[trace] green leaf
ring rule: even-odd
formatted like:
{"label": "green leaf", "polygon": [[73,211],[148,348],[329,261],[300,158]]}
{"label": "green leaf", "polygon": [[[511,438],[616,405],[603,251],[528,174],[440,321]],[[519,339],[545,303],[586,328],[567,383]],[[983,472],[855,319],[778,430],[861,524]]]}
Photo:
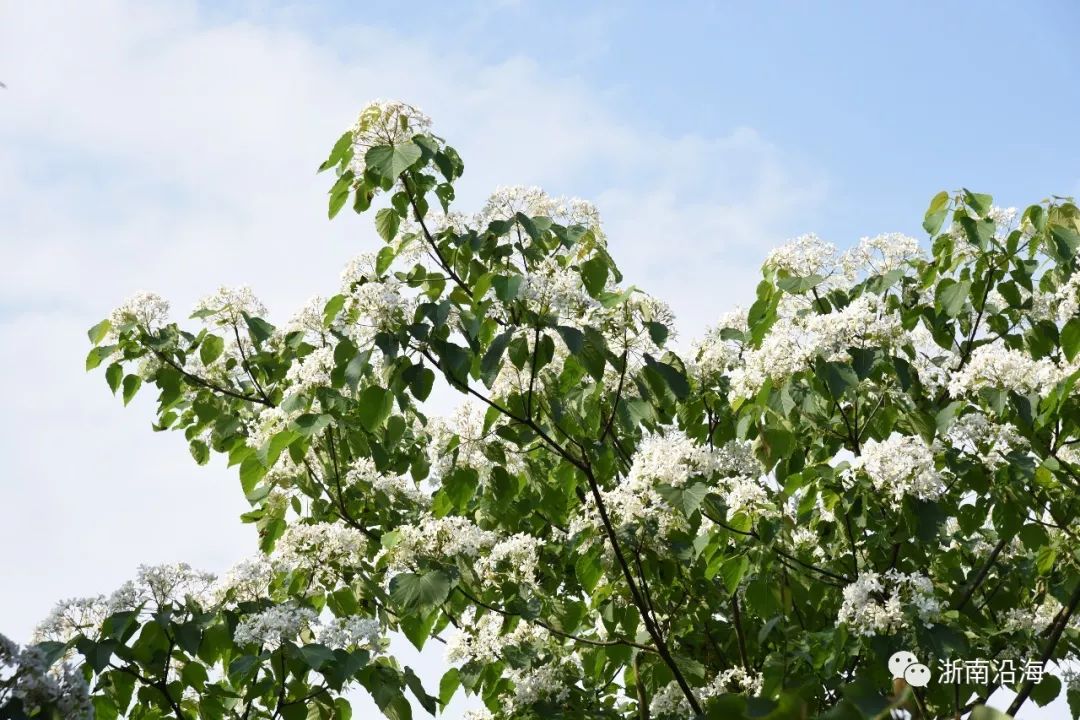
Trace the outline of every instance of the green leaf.
{"label": "green leaf", "polygon": [[941,191],[931,201],[928,209],[924,216],[923,227],[931,236],[936,235],[940,229],[948,213],[949,195],[946,191]]}
{"label": "green leaf", "polygon": [[426,400],[429,396],[433,387],[435,378],[435,374],[431,369],[424,367],[420,367],[409,383],[410,390],[415,398],[421,401]]}
{"label": "green leaf", "polygon": [[592,593],[603,574],[600,547],[595,545],[584,553],[579,554],[575,562],[575,574],[582,586],[588,593]]}
{"label": "green leaf", "polygon": [[658,373],[675,396],[681,400],[687,398],[690,392],[690,386],[684,374],[673,366],[663,362],[654,360],[651,356],[645,355],[645,361],[648,367],[654,370]]}
{"label": "green leaf", "polygon": [[332,650],[321,644],[309,644],[297,649],[300,656],[308,666],[317,671],[329,662],[334,662],[336,658]]}
{"label": "green leaf", "polygon": [[945,278],[938,284],[935,294],[935,307],[949,317],[956,317],[961,311],[970,295],[971,284],[966,281],[958,282],[949,278]]}
{"label": "green leaf", "polygon": [[722,578],[726,589],[729,594],[733,594],[738,587],[749,566],[749,560],[746,554],[727,559],[721,567],[720,572]]}
{"label": "green leaf", "polygon": [[115,362],[110,364],[105,373],[107,382],[114,395],[119,388],[123,375],[123,367],[119,362]]}
{"label": "green leaf", "polygon": [[221,337],[214,335],[206,335],[203,339],[199,348],[200,358],[204,366],[208,366],[214,362],[221,355],[224,350],[224,342]]}
{"label": "green leaf", "polygon": [[383,424],[391,412],[393,405],[393,395],[379,386],[369,386],[361,392],[358,402],[357,414],[363,427],[370,432],[373,432]]}
{"label": "green leaf", "polygon": [[854,370],[848,365],[836,362],[819,362],[816,366],[816,374],[827,386],[833,398],[840,398],[846,390],[858,384],[858,377]]}
{"label": "green leaf", "polygon": [[596,298],[604,289],[608,275],[608,265],[601,257],[594,257],[580,264],[580,271],[584,285],[591,296]]}
{"label": "green leaf", "polygon": [[349,196],[349,188],[337,191],[331,194],[328,207],[328,219],[333,219],[340,211],[345,204]]}
{"label": "green leaf", "polygon": [[460,686],[460,679],[459,670],[452,666],[442,677],[440,681],[439,700],[444,709],[449,703]]}
{"label": "green leaf", "polygon": [[90,342],[96,346],[105,338],[112,327],[111,321],[108,318],[88,329],[88,335]]}
{"label": "green leaf", "polygon": [[435,570],[422,575],[414,573],[403,573],[395,576],[390,583],[390,597],[401,606],[407,609],[420,611],[432,609],[445,601],[449,593],[451,585],[450,578],[440,570]]}
{"label": "green leaf", "polygon": [[323,327],[328,328],[332,326],[334,320],[344,307],[347,298],[341,294],[337,294],[329,299],[325,305],[323,311]]}
{"label": "green leaf", "polygon": [[422,157],[422,149],[414,142],[409,140],[399,144],[373,147],[369,149],[365,155],[365,166],[375,171],[384,179],[394,181],[408,168]]}
{"label": "green leaf", "polygon": [[193,440],[190,444],[189,448],[191,453],[198,465],[205,465],[209,460],[210,454],[209,449],[205,442],[198,440]]}
{"label": "green leaf", "polygon": [[307,413],[299,416],[293,421],[292,425],[301,436],[306,437],[311,437],[316,435],[331,423],[332,417],[326,414]]}
{"label": "green leaf", "polygon": [[256,344],[261,344],[271,338],[275,330],[274,326],[262,319],[254,316],[250,316],[245,313],[245,320],[251,336]]}
{"label": "green leaf", "polygon": [[116,344],[107,346],[98,346],[91,349],[88,354],[85,361],[85,369],[88,371],[94,369],[100,365],[103,360],[111,355],[117,348]]}
{"label": "green leaf", "polygon": [[485,386],[490,389],[498,375],[502,361],[502,357],[510,341],[513,337],[513,330],[506,330],[493,339],[481,361],[481,378]]}
{"label": "green leaf", "polygon": [[411,668],[406,667],[404,674],[406,683],[409,688],[425,710],[434,717],[438,710],[438,700],[434,697],[427,693],[420,679]]}
{"label": "green leaf", "polygon": [[1040,707],[1044,707],[1054,701],[1060,694],[1062,689],[1062,685],[1059,679],[1051,674],[1047,673],[1043,675],[1041,682],[1035,685],[1030,696],[1033,701]]}
{"label": "green leaf", "polygon": [[377,231],[384,241],[389,242],[394,239],[398,231],[401,219],[397,212],[390,208],[382,208],[376,214],[375,223]]}
{"label": "green leaf", "polygon": [[124,404],[127,405],[137,392],[141,386],[142,382],[142,378],[138,375],[130,374],[124,378],[122,395]]}
{"label": "green leaf", "polygon": [[563,340],[567,348],[571,354],[575,354],[580,353],[585,343],[585,334],[576,328],[565,326],[557,326],[556,330]]}
{"label": "green leaf", "polygon": [[335,143],[327,160],[319,166],[318,172],[322,172],[339,164],[349,150],[352,148],[354,137],[352,130],[348,130]]}
{"label": "green leaf", "polygon": [[1072,362],[1080,351],[1080,317],[1072,317],[1065,325],[1062,329],[1060,335],[1061,348],[1069,362]]}

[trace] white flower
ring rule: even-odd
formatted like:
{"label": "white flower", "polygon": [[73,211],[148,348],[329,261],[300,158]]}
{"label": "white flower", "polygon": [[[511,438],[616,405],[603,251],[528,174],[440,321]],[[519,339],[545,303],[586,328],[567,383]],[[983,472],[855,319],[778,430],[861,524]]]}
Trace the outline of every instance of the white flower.
{"label": "white flower", "polygon": [[95,638],[103,622],[110,613],[110,607],[104,596],[82,598],[74,598],[61,601],[53,608],[45,619],[38,625],[33,634],[34,642],[49,641],[65,643],[77,635],[84,634]]}
{"label": "white flower", "polygon": [[446,660],[453,663],[463,663],[473,661],[484,663],[491,663],[501,658],[505,649],[512,646],[539,646],[545,644],[552,638],[547,631],[523,620],[518,622],[512,629],[504,633],[504,617],[491,611],[478,618],[474,617],[472,609],[468,609],[459,620],[459,629],[448,637],[446,648]]}
{"label": "white flower", "polygon": [[485,482],[490,475],[493,464],[484,452],[493,446],[501,450],[507,461],[503,466],[512,476],[520,473],[526,468],[521,456],[494,434],[497,424],[484,431],[486,409],[477,402],[467,401],[457,407],[451,416],[444,418],[436,418],[429,423],[432,478],[437,480],[449,474],[454,467],[466,467],[477,471],[481,482]]}
{"label": "white flower", "polygon": [[363,155],[369,149],[376,146],[400,144],[418,134],[426,132],[431,128],[431,119],[414,106],[398,101],[386,101],[376,100],[365,106],[360,112],[352,130],[356,159],[361,162],[359,175],[363,170]]}
{"label": "white flower", "polygon": [[[65,662],[49,667],[45,652],[38,646],[32,645],[20,650],[18,645],[0,635],[0,702],[13,699],[18,701],[22,711],[30,716],[45,714],[52,718],[52,711],[56,711],[65,720],[93,720],[94,710],[90,700],[89,688],[80,670]],[[10,711],[8,703],[1,703]]]}
{"label": "white flower", "polygon": [[377,619],[354,616],[349,617],[333,618],[320,623],[315,629],[316,637],[319,643],[331,648],[364,648],[374,653],[380,651],[382,638],[382,627]]}
{"label": "white flower", "polygon": [[854,633],[864,636],[883,635],[891,634],[902,628],[911,626],[905,611],[927,626],[940,615],[941,607],[939,601],[935,598],[933,585],[927,577],[919,573],[904,574],[890,569],[883,575],[871,571],[862,573],[851,583],[843,588],[843,600],[837,619],[838,623],[846,623]]}
{"label": "white flower", "polygon": [[806,277],[817,275],[826,278],[835,273],[838,259],[836,247],[832,244],[823,241],[816,235],[811,233],[799,236],[785,245],[770,251],[764,263],[764,267],[779,271],[785,271],[795,277]]}
{"label": "white flower", "polygon": [[976,393],[981,389],[987,387],[1014,391],[1021,394],[1047,394],[1062,377],[1062,372],[1048,357],[1035,360],[1022,351],[1011,349],[999,344],[991,344],[978,347],[971,354],[967,364],[952,375],[949,385],[949,393],[954,398]]}
{"label": "white flower", "polygon": [[216,602],[220,603],[230,594],[237,602],[254,601],[265,597],[268,588],[274,577],[274,570],[269,558],[261,553],[250,558],[242,560],[227,571],[224,576],[217,581],[211,592]]}
{"label": "white flower", "polygon": [[920,248],[918,239],[899,233],[887,233],[871,237],[862,237],[857,246],[847,251],[841,258],[841,264],[847,276],[854,278],[863,273],[870,275],[883,275],[893,270],[902,268],[912,261],[924,258],[924,254]]}
{"label": "white flower", "polygon": [[763,689],[763,678],[761,674],[748,672],[743,668],[737,666],[721,672],[699,692],[701,699],[707,699],[731,692],[744,693],[748,695],[758,695]]}
{"label": "white flower", "polygon": [[430,515],[423,515],[417,523],[402,525],[397,528],[398,540],[389,553],[391,567],[403,569],[410,568],[417,558],[432,558],[439,559],[460,557],[475,558],[491,549],[499,539],[495,533],[480,528],[469,519],[461,516],[447,516],[436,518]]}
{"label": "white flower", "polygon": [[566,676],[577,669],[572,663],[559,663],[553,662],[537,667],[532,667],[526,670],[511,669],[507,674],[514,686],[514,694],[506,704],[506,711],[512,715],[514,711],[527,708],[542,700],[560,703],[566,701],[569,695],[569,678]]}
{"label": "white flower", "polygon": [[649,709],[650,715],[661,720],[667,720],[671,718],[677,718],[681,720],[692,718],[694,714],[684,693],[676,682],[672,681],[657,691],[650,700]]}
{"label": "white flower", "polygon": [[159,295],[152,293],[140,291],[127,299],[118,307],[112,311],[109,318],[111,326],[110,336],[115,338],[119,329],[124,326],[133,323],[141,328],[152,329],[159,324],[168,320],[169,303]]}
{"label": "white flower", "polygon": [[1055,293],[1053,299],[1056,308],[1057,320],[1063,323],[1080,314],[1080,272],[1075,272],[1069,278],[1067,282],[1061,285]]}
{"label": "white flower", "polygon": [[726,331],[729,336],[735,333],[747,333],[749,329],[746,311],[740,308],[721,316],[716,326],[708,328],[704,337],[693,345],[693,363],[690,368],[691,374],[699,378],[730,372],[737,365],[746,346],[742,340],[723,337]]}
{"label": "white flower", "polygon": [[491,549],[477,560],[475,568],[478,576],[487,583],[496,584],[503,576],[520,584],[535,585],[540,545],[541,541],[537,538],[523,533],[519,533],[494,544]]}
{"label": "white flower", "polygon": [[314,581],[328,586],[335,584],[342,571],[351,571],[363,563],[368,545],[367,540],[359,530],[340,524],[322,522],[315,524],[296,524],[288,526],[279,540],[271,557],[271,561],[275,570],[287,573],[302,570],[310,572]]}
{"label": "white flower", "polygon": [[290,366],[286,374],[286,381],[292,385],[292,389],[297,392],[310,392],[319,387],[331,387],[331,374],[336,365],[334,357],[334,348],[330,346],[323,346],[316,349]]}
{"label": "white flower", "polygon": [[1016,427],[1009,423],[994,423],[983,413],[977,411],[966,414],[955,420],[947,432],[945,438],[948,444],[960,452],[978,460],[992,470],[1007,464],[1007,456],[1015,450],[1027,447],[1027,442],[1020,434]]}
{"label": "white flower", "polygon": [[373,460],[366,457],[358,457],[346,474],[345,483],[350,486],[359,484],[364,485],[377,492],[381,492],[391,499],[402,499],[425,506],[430,505],[431,500],[430,496],[417,487],[411,480],[403,476],[382,474],[378,471]]}
{"label": "white flower", "polygon": [[287,641],[295,641],[303,631],[308,630],[317,620],[317,615],[313,610],[290,603],[272,607],[262,612],[246,617],[238,624],[234,633],[234,641],[240,645],[254,644],[263,647],[275,648]]}
{"label": "white flower", "polygon": [[225,286],[220,286],[216,292],[204,297],[197,303],[195,313],[203,316],[208,322],[218,325],[231,325],[238,326],[245,323],[244,314],[256,317],[264,316],[267,312],[266,308],[254,294],[250,286],[239,286],[232,288]]}
{"label": "white flower", "polygon": [[109,613],[124,610],[133,610],[146,603],[159,607],[170,603],[179,605],[190,599],[201,605],[207,605],[215,578],[213,574],[194,570],[186,563],[151,565],[139,565],[135,579],[124,584],[109,598]]}
{"label": "white flower", "polygon": [[852,469],[863,469],[876,490],[888,493],[898,502],[907,494],[923,500],[937,499],[945,489],[941,474],[936,468],[932,449],[919,437],[895,434],[882,441],[868,440],[863,443],[861,456],[852,463]]}

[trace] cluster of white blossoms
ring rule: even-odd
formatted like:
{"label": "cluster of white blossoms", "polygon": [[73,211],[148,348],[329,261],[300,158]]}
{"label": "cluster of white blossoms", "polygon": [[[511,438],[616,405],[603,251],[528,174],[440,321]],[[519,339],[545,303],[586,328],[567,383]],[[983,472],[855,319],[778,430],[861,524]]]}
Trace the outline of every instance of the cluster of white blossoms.
{"label": "cluster of white blossoms", "polygon": [[840,259],[840,265],[845,276],[851,280],[858,278],[861,274],[874,275],[882,275],[906,266],[911,262],[925,257],[917,239],[901,233],[886,233],[875,236],[861,238],[857,246],[847,251]]}
{"label": "cluster of white blossoms", "polygon": [[186,563],[174,563],[158,565],[140,565],[137,570],[136,578],[123,584],[110,598],[109,603],[113,613],[121,609],[133,609],[145,604],[160,607],[169,603],[177,603],[192,599],[204,606],[217,578],[214,574],[196,570]]}
{"label": "cluster of white blossoms", "polygon": [[[816,313],[816,306],[808,307],[796,296],[784,296],[792,299],[782,306],[779,318],[762,341],[760,347],[744,350],[739,357],[740,362],[730,370],[730,394],[731,399],[753,397],[767,381],[782,382],[792,375],[809,368],[812,360],[819,355],[827,360],[842,361],[850,359],[847,350],[851,348],[871,348],[895,344],[903,335],[899,317],[888,310],[883,299],[875,294],[862,294],[843,308],[826,313]],[[801,306],[802,312],[791,312]]]}
{"label": "cluster of white blossoms", "polygon": [[376,256],[370,252],[354,257],[341,272],[341,292],[346,298],[345,312],[352,322],[351,329],[359,345],[369,345],[374,332],[395,328],[411,319],[416,306],[415,296],[406,293],[407,288],[393,276],[381,277],[376,271]]}
{"label": "cluster of white blossoms", "polygon": [[267,589],[275,577],[275,572],[272,562],[267,555],[261,553],[240,561],[228,570],[215,584],[211,592],[215,604],[221,604],[230,596],[237,602],[254,602],[266,596]]}
{"label": "cluster of white blossoms", "polygon": [[295,524],[288,526],[278,541],[270,558],[276,571],[288,573],[303,570],[311,573],[313,581],[329,586],[335,584],[342,572],[356,568],[363,563],[368,546],[367,540],[360,530],[338,523],[323,522],[314,524]]}
{"label": "cluster of white blossoms", "polygon": [[319,643],[331,648],[364,648],[374,653],[381,649],[383,635],[381,625],[377,619],[357,616],[326,618],[314,629],[315,635]]}
{"label": "cluster of white blossoms", "polygon": [[539,263],[528,267],[522,278],[518,296],[526,300],[536,311],[570,321],[579,320],[590,312],[600,307],[599,302],[590,296],[585,287],[580,274],[575,269],[562,263],[555,256],[547,256]]}
{"label": "cluster of white blossoms", "polygon": [[395,545],[386,553],[391,568],[411,569],[419,558],[442,559],[462,557],[475,558],[491,550],[499,539],[496,533],[482,529],[466,517],[451,515],[437,518],[425,513],[416,523],[401,525],[396,529],[398,536]]}
{"label": "cluster of white blossoms", "polygon": [[951,376],[949,392],[952,397],[957,398],[975,394],[982,388],[993,388],[1012,391],[1022,394],[1044,394],[1050,391],[1063,376],[1063,370],[1048,358],[1033,359],[1025,352],[994,343],[980,346],[973,351],[967,364]]}
{"label": "cluster of white blossoms", "polygon": [[410,478],[399,475],[392,475],[379,472],[371,458],[363,457],[358,457],[353,463],[345,475],[345,484],[350,487],[360,485],[385,495],[392,500],[406,500],[422,506],[430,505],[431,496],[418,487]]}
{"label": "cluster of white blossoms", "polygon": [[562,661],[553,661],[540,666],[534,666],[527,669],[510,669],[507,673],[507,677],[513,684],[513,694],[504,702],[504,711],[512,717],[516,712],[527,708],[542,700],[557,703],[563,703],[568,699],[571,685],[580,677],[581,671],[580,663],[576,656]]}
{"label": "cluster of white blossoms", "polygon": [[839,256],[835,245],[823,241],[816,234],[810,233],[798,237],[784,245],[770,251],[763,264],[764,268],[784,272],[797,277],[806,277],[817,275],[825,279],[835,272]]}
{"label": "cluster of white blossoms", "polygon": [[1054,294],[1053,303],[1056,307],[1056,314],[1058,321],[1064,323],[1080,314],[1080,272],[1074,272],[1065,283],[1060,286]]}
{"label": "cluster of white blossoms", "polygon": [[93,720],[95,713],[90,697],[90,689],[81,672],[67,663],[49,665],[46,653],[35,644],[22,648],[4,636],[0,634],[0,700],[13,699],[20,701],[22,711],[29,716],[35,716],[40,713],[55,710],[66,720]]}
{"label": "cluster of white blossoms", "polygon": [[523,533],[518,533],[495,543],[489,550],[477,559],[475,569],[477,576],[487,583],[497,583],[505,578],[522,585],[535,585],[541,542],[539,538]]}
{"label": "cluster of white blossoms", "polygon": [[538,186],[498,186],[475,218],[475,226],[482,231],[492,222],[512,220],[518,212],[530,217],[543,216],[567,227],[579,225],[593,231],[597,241],[603,243],[604,237],[601,227],[600,215],[595,205],[579,198],[567,198],[550,196]]}
{"label": "cluster of white blossoms", "polygon": [[195,314],[201,316],[210,324],[223,326],[230,325],[242,327],[245,323],[244,315],[255,317],[261,317],[267,315],[267,310],[248,285],[234,287],[222,286],[215,292],[200,299],[196,305]]}
{"label": "cluster of white blossoms", "polygon": [[58,603],[35,629],[33,636],[34,642],[51,641],[65,643],[80,634],[96,637],[105,619],[114,613],[139,610],[151,614],[166,605],[180,606],[191,600],[201,607],[208,607],[213,603],[215,575],[195,570],[185,563],[151,565],[140,565],[135,579],[127,582],[110,595],[67,599]]}
{"label": "cluster of white blossoms", "polygon": [[276,648],[285,642],[295,641],[305,631],[309,631],[319,618],[314,610],[290,602],[271,607],[261,612],[247,616],[237,626],[233,635],[234,641],[239,645],[253,644],[262,647]]}
{"label": "cluster of white blossoms", "polygon": [[[1064,608],[1060,602],[1052,596],[1047,595],[1041,603],[1035,606],[1027,608],[1013,607],[1006,612],[1003,624],[1004,629],[1012,631],[1041,634],[1051,626],[1058,618]],[[1080,617],[1073,615],[1066,626],[1072,630],[1080,630]]]}
{"label": "cluster of white blossoms", "polygon": [[[703,687],[696,690],[695,695],[698,700],[703,702],[727,693],[741,693],[751,696],[759,695],[763,688],[763,676],[759,673],[750,672],[741,667],[733,667],[719,673]],[[655,693],[649,704],[650,715],[661,720],[689,720],[695,716],[684,693],[676,681],[672,681]]]}
{"label": "cluster of white blossoms", "polygon": [[248,435],[248,446],[258,449],[266,446],[276,434],[287,429],[298,413],[287,411],[280,406],[262,408],[258,413]]}
{"label": "cluster of white blossoms", "polygon": [[331,374],[336,366],[333,346],[323,346],[317,348],[291,365],[286,375],[286,381],[294,392],[311,392],[320,387],[331,387]]}
{"label": "cluster of white blossoms", "polygon": [[695,342],[692,348],[693,363],[688,369],[691,375],[700,379],[730,372],[737,366],[746,347],[746,343],[735,333],[744,334],[749,331],[747,314],[744,309],[738,308],[721,316],[716,325],[708,328],[704,336]]}
{"label": "cluster of white blossoms", "polygon": [[465,663],[470,662],[491,663],[500,659],[507,648],[524,646],[533,647],[547,646],[552,640],[552,636],[547,630],[523,620],[518,621],[509,631],[504,632],[504,617],[493,612],[488,612],[477,618],[473,609],[469,607],[458,620],[458,628],[447,638],[446,651],[446,661],[453,663]]}
{"label": "cluster of white blossoms", "polygon": [[918,376],[919,380],[932,396],[946,390],[950,381],[952,369],[959,365],[959,355],[938,345],[929,329],[920,322],[911,330],[906,333],[901,342],[908,354],[907,358]]}
{"label": "cluster of white blossoms", "polygon": [[109,319],[111,327],[110,336],[115,339],[120,328],[130,324],[134,324],[141,328],[147,328],[152,329],[168,320],[170,306],[168,301],[156,294],[144,291],[140,291],[128,298],[110,314]]}
{"label": "cluster of white blossoms", "polygon": [[350,167],[357,176],[363,175],[365,167],[365,153],[372,147],[399,144],[411,139],[414,135],[426,132],[431,128],[431,119],[414,106],[398,101],[385,101],[377,100],[365,106],[360,112],[352,129],[354,156]]}
{"label": "cluster of white blossoms", "polygon": [[937,499],[945,489],[942,474],[936,467],[933,449],[920,437],[894,434],[882,441],[867,440],[863,443],[861,455],[850,463],[852,471],[863,470],[876,490],[889,494],[899,502],[906,494],[923,500]]}
{"label": "cluster of white blossoms", "polygon": [[1027,449],[1028,443],[1013,424],[993,422],[983,413],[976,411],[964,415],[956,419],[945,434],[945,441],[955,450],[980,462],[992,470],[1008,464],[1007,456],[1014,451]]}
{"label": "cluster of white blossoms", "polygon": [[843,600],[838,615],[838,623],[844,623],[856,634],[866,637],[883,634],[891,634],[904,627],[909,627],[909,621],[905,613],[906,608],[920,622],[928,626],[938,617],[941,611],[940,602],[935,598],[933,584],[926,576],[920,573],[907,574],[891,569],[882,574],[873,571],[860,573],[857,578],[843,589]]}
{"label": "cluster of white blossoms", "polygon": [[496,425],[485,429],[485,408],[478,402],[469,400],[459,405],[449,417],[434,418],[428,423],[431,473],[431,478],[436,481],[448,475],[454,467],[465,467],[476,471],[482,483],[489,478],[493,464],[484,451],[490,446],[499,446],[507,462],[503,466],[508,473],[515,475],[524,471],[526,465],[520,454],[495,434]]}

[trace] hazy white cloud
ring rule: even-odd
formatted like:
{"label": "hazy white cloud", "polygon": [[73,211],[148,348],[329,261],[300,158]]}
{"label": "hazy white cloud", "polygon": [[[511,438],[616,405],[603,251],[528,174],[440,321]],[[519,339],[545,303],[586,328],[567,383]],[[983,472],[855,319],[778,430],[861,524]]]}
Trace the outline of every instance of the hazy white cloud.
{"label": "hazy white cloud", "polygon": [[368,219],[325,220],[326,179],[313,171],[362,103],[376,97],[403,97],[423,107],[466,160],[459,200],[474,208],[495,184],[541,184],[554,193],[579,194],[599,201],[614,252],[630,282],[671,301],[689,334],[753,291],[758,259],[789,230],[794,215],[821,202],[826,184],[750,129],[734,129],[717,136],[665,137],[609,110],[599,92],[574,78],[556,77],[522,56],[490,63],[376,27],[339,27],[323,42],[265,16],[257,21],[211,20],[193,3],[101,1],[9,3],[0,30],[0,107],[0,372],[6,380],[0,430],[7,466],[0,482],[0,544],[10,549],[1,561],[0,618],[6,632],[21,640],[57,598],[108,591],[131,574],[138,563],[185,560],[218,572],[255,549],[254,533],[237,520],[245,505],[234,473],[219,464],[198,470],[178,437],[150,432],[150,399],[124,411],[98,378],[82,373],[86,329],[132,291],[146,287],[172,298],[178,316],[217,284],[251,284],[279,318],[312,294],[332,288],[345,259],[378,244]]}

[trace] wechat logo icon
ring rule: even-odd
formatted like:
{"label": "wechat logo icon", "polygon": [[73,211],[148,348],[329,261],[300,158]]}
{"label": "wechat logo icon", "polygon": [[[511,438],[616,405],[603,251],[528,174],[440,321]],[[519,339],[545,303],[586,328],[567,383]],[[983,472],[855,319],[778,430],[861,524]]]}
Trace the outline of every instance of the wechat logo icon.
{"label": "wechat logo icon", "polygon": [[927,665],[920,663],[914,654],[908,651],[898,651],[889,658],[888,667],[892,674],[894,679],[904,679],[911,687],[926,687],[931,679],[931,670]]}

